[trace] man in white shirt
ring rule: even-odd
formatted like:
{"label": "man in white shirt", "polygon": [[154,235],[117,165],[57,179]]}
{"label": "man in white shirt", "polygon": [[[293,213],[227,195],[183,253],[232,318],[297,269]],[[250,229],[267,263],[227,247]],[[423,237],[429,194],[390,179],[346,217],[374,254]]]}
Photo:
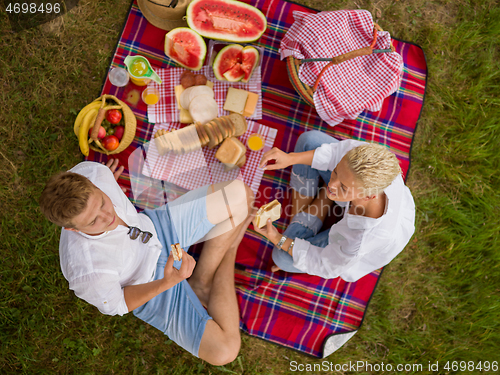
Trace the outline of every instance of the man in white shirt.
{"label": "man in white shirt", "polygon": [[[260,167],[269,170],[278,169],[293,165],[290,184],[292,188],[292,221],[282,235],[268,220],[267,226],[260,229],[254,226],[255,230],[263,235],[276,246],[273,252],[274,270],[282,269],[289,272],[304,272],[326,278],[340,277],[346,281],[353,282],[387,264],[404,249],[414,232],[415,208],[411,192],[404,184],[396,156],[383,146],[352,140],[339,141],[319,131],[308,131],[299,136],[294,152],[289,154],[274,148],[263,155]],[[343,218],[326,231],[319,232],[334,201],[345,209]],[[321,179],[326,183],[326,188],[320,188]],[[266,164],[273,159],[275,164]]]}
{"label": "man in white shirt", "polygon": [[[104,314],[121,315],[133,311],[136,316],[164,332],[172,340],[193,354],[215,365],[223,365],[235,359],[240,348],[239,315],[234,283],[234,262],[237,248],[251,219],[252,190],[239,180],[211,185],[189,192],[160,208],[138,213],[116,182],[123,169],[117,169],[118,160],[110,160],[106,166],[92,162],[82,162],[69,171],[51,177],[40,197],[40,208],[49,220],[62,227],[59,253],[62,271],[76,295],[95,306]],[[177,243],[186,250],[194,243],[205,241],[198,263],[184,250],[181,261],[174,261],[170,246]]]}

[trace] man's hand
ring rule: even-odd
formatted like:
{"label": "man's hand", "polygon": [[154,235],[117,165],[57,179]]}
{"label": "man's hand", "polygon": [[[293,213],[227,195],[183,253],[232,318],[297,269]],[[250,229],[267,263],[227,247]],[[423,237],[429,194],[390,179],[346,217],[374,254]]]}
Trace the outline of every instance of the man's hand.
{"label": "man's hand", "polygon": [[[118,159],[114,159],[110,158],[106,163],[102,162],[103,166],[104,164],[110,169],[113,174],[116,181],[118,181],[119,178],[124,170],[124,166],[120,166],[118,169],[119,161]],[[128,190],[124,187],[120,187],[124,193]]]}
{"label": "man's hand", "polygon": [[192,275],[196,262],[192,256],[182,250],[182,263],[180,269],[174,268],[174,259],[171,251],[164,269],[164,276],[162,280],[167,286],[167,289],[188,278]]}
{"label": "man's hand", "polygon": [[253,221],[254,230],[265,237],[271,242],[275,245],[278,243],[282,236],[279,232],[272,224],[271,218],[267,220],[266,225],[261,228],[258,228],[255,222],[255,217]]}
{"label": "man's hand", "polygon": [[129,312],[139,307],[161,293],[174,286],[183,280],[191,276],[196,263],[193,257],[183,251],[182,262],[181,266],[179,270],[173,267],[174,261],[172,253],[170,254],[164,269],[164,277],[144,284],[135,285],[131,285],[124,287],[124,296]]}
{"label": "man's hand", "polygon": [[[108,160],[105,165],[109,168],[113,174],[116,182],[124,170],[124,166],[120,166],[118,169],[119,161],[118,159],[111,159],[113,158],[109,159]],[[104,163],[105,162],[101,163],[104,164]]]}

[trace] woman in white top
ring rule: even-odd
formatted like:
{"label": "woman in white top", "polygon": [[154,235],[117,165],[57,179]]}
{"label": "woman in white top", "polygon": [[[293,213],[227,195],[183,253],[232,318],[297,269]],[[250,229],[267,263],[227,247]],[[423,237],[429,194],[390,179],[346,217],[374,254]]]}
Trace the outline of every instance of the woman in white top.
{"label": "woman in white top", "polygon": [[[414,232],[415,206],[409,189],[404,185],[398,160],[385,146],[350,140],[339,141],[319,131],[308,131],[299,136],[294,152],[288,154],[276,148],[264,153],[260,167],[269,170],[281,169],[293,165],[290,184],[292,188],[291,207],[291,222],[282,236],[268,219],[267,225],[259,229],[254,225],[255,230],[264,236],[276,246],[273,252],[274,271],[281,269],[288,272],[301,272],[328,278],[340,277],[346,281],[353,282],[389,263],[406,245]],[[326,231],[319,232],[334,201],[344,208],[343,218]],[[320,187],[320,177],[326,186]],[[267,163],[274,160],[274,164]]]}

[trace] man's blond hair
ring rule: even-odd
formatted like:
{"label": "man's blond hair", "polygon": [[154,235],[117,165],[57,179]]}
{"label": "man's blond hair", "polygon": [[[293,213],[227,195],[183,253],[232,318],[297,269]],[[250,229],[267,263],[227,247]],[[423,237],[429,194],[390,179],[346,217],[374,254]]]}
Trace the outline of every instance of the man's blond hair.
{"label": "man's blond hair", "polygon": [[387,147],[377,144],[365,144],[352,149],[345,155],[349,167],[354,174],[357,181],[361,183],[365,196],[370,196],[379,194],[394,181],[395,178],[402,172],[397,158]]}
{"label": "man's blond hair", "polygon": [[59,226],[69,228],[75,228],[71,221],[75,217],[85,210],[90,195],[96,188],[89,179],[79,174],[71,172],[62,172],[51,177],[48,181],[39,199],[39,204],[42,212],[48,220]]}

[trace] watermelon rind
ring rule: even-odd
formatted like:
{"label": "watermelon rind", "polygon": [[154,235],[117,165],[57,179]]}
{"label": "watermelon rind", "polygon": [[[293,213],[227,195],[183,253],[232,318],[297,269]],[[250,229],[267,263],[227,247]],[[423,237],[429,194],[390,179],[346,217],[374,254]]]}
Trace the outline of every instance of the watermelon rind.
{"label": "watermelon rind", "polygon": [[[180,27],[172,30],[168,32],[165,36],[165,42],[164,51],[166,56],[167,56],[178,64],[187,69],[197,71],[201,69],[203,65],[207,51],[207,47],[205,42],[202,36],[194,30],[186,27]],[[196,41],[199,48],[198,57],[196,55],[195,64],[188,64],[188,62],[184,60],[184,61],[173,55],[172,50],[173,46],[172,41],[175,37],[179,37],[183,35],[186,37],[192,38],[193,41]],[[190,56],[195,56],[191,54]]]}
{"label": "watermelon rind", "polygon": [[224,63],[224,59],[228,54],[230,58],[232,53],[238,56],[235,62],[241,62],[241,53],[244,49],[244,47],[238,44],[230,44],[221,49],[217,54],[212,65],[215,77],[219,80],[226,80],[223,75],[228,69],[221,71],[220,65]]}
{"label": "watermelon rind", "polygon": [[[233,0],[193,0],[189,5],[186,11],[186,20],[189,27],[197,32],[204,37],[217,40],[233,42],[253,42],[259,39],[263,34],[267,27],[267,20],[263,13],[255,7],[239,1]],[[229,19],[229,13],[234,12],[240,12],[239,18],[242,13],[247,21],[250,17],[254,20],[252,26],[256,26],[257,29],[254,32],[247,35],[237,35],[226,30],[222,29],[216,29],[213,27],[210,29],[203,29],[203,27],[214,24],[210,20],[210,15],[208,11],[212,5],[216,6],[218,10],[223,9],[227,13],[222,17],[218,17],[225,20]],[[196,13],[197,7],[201,2],[203,10],[206,14]],[[248,23],[245,22],[246,30],[248,30]]]}
{"label": "watermelon rind", "polygon": [[254,47],[250,46],[246,46],[242,51],[242,66],[245,59],[245,54],[252,54],[256,57],[255,58],[253,65],[249,71],[247,76],[246,72],[245,71],[245,75],[241,80],[241,82],[247,83],[250,79],[255,69],[259,62],[260,55],[258,50]]}

